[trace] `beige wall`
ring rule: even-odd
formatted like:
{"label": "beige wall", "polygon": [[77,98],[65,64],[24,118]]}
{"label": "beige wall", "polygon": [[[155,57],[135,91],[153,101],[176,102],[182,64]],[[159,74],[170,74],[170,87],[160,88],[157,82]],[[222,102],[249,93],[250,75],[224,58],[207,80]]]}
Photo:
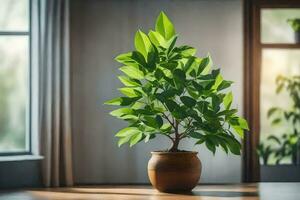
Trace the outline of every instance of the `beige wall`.
{"label": "beige wall", "polygon": [[[242,0],[140,0],[136,1],[122,0],[110,0],[105,1],[95,0],[71,0],[72,60],[72,83],[74,147],[74,154],[75,182],[80,183],[148,183],[146,170],[147,162],[150,155],[149,151],[169,148],[169,142],[163,138],[159,138],[146,144],[141,143],[131,149],[127,147],[118,148],[113,134],[126,124],[108,115],[110,108],[102,105],[104,101],[118,95],[116,88],[121,85],[116,77],[119,72],[117,63],[112,60],[119,53],[128,51],[133,48],[133,42],[134,32],[139,28],[146,30],[154,25],[155,18],[161,10],[165,11],[175,24],[176,29],[180,36],[179,43],[185,43],[197,47],[199,56],[203,56],[210,52],[216,66],[221,68],[225,78],[236,81],[233,87],[235,98],[234,105],[242,111],[243,78],[242,29]],[[199,156],[203,164],[202,182],[239,182],[241,178],[241,157],[227,155],[219,150],[215,157],[203,147],[193,147],[194,141],[185,141],[183,146],[199,151]]]}

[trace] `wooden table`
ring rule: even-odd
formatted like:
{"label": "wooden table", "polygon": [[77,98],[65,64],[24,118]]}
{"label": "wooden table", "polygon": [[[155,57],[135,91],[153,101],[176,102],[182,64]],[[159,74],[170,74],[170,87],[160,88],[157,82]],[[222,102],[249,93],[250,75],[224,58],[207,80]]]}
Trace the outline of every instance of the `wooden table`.
{"label": "wooden table", "polygon": [[300,183],[261,183],[257,184],[249,184],[227,185],[200,185],[194,189],[192,193],[184,194],[177,194],[161,193],[155,190],[150,186],[98,186],[63,188],[41,189],[35,189],[19,191],[2,191],[0,194],[0,200],[76,200],[135,200],[139,199],[152,200],[210,200],[227,200],[231,199],[236,200],[254,200],[258,199],[263,200],[300,200]]}

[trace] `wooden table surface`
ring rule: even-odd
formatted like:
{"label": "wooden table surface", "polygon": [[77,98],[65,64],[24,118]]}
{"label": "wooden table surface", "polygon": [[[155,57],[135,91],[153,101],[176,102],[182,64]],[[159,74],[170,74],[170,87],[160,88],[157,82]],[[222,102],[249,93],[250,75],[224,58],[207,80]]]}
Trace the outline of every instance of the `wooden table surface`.
{"label": "wooden table surface", "polygon": [[139,199],[152,200],[210,200],[227,200],[231,199],[236,200],[254,200],[258,199],[263,200],[300,200],[300,183],[260,183],[258,184],[221,185],[200,185],[195,188],[192,193],[186,194],[177,194],[161,193],[155,190],[150,186],[90,186],[66,188],[36,189],[17,191],[0,191],[0,200],[135,200]]}

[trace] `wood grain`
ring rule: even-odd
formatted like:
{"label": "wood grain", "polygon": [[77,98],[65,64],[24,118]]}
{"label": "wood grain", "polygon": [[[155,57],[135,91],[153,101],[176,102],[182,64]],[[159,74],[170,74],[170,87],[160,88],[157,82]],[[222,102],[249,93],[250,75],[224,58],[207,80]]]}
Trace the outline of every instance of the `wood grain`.
{"label": "wood grain", "polygon": [[0,194],[0,200],[76,200],[136,200],[140,199],[151,200],[226,200],[259,200],[280,200],[295,200],[300,198],[300,183],[262,183],[260,184],[223,185],[198,185],[191,193],[179,194],[161,193],[149,186],[107,186],[79,187],[65,188],[43,189],[35,189],[20,191],[2,191]]}

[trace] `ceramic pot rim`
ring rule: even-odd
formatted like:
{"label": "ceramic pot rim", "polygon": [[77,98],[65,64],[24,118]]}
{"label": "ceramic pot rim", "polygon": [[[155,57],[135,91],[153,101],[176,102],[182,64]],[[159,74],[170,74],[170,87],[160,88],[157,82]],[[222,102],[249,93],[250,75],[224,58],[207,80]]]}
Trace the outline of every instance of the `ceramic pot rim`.
{"label": "ceramic pot rim", "polygon": [[159,151],[152,151],[151,154],[154,155],[177,155],[175,154],[180,155],[189,154],[189,155],[193,154],[195,155],[199,153],[195,151],[189,151],[175,152]]}

